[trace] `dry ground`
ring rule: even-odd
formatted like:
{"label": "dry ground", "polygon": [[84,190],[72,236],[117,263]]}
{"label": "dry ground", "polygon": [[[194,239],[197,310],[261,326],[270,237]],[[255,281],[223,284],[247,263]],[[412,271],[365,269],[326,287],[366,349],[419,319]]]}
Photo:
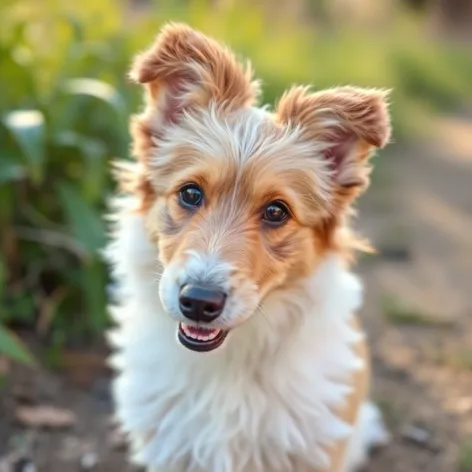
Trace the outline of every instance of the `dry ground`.
{"label": "dry ground", "polygon": [[[366,304],[362,314],[371,342],[374,367],[374,397],[383,410],[393,434],[392,444],[374,454],[367,472],[471,472],[472,466],[472,121],[465,118],[446,118],[441,120],[434,140],[405,148],[393,145],[389,153],[381,156],[370,192],[362,199],[358,225],[374,242],[380,252],[378,256],[363,258],[357,269],[366,280]],[[46,372],[36,374],[16,368],[0,395],[0,458],[12,451],[27,451],[40,472],[80,471],[88,468],[80,461],[97,459],[96,471],[123,472],[132,470],[125,464],[125,456],[113,437],[110,422],[111,412],[107,373],[101,368],[101,354],[74,354],[69,356],[67,372],[58,375]],[[41,402],[66,407],[77,414],[76,426],[60,431],[37,431],[19,426],[14,419],[15,407],[24,402]],[[15,471],[35,470],[18,465]]]}

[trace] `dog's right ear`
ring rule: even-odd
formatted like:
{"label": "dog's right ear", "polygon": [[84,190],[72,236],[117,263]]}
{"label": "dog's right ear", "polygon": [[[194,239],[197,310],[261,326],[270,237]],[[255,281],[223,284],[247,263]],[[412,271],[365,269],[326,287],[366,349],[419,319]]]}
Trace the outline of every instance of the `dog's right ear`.
{"label": "dog's right ear", "polygon": [[388,108],[388,91],[345,86],[312,93],[305,87],[295,87],[285,93],[280,100],[276,112],[279,121],[286,125],[298,125],[303,139],[316,144],[320,151],[318,156],[328,165],[329,177],[334,193],[335,206],[345,207],[354,200],[367,185],[370,168],[367,160],[375,149],[384,147],[390,139],[391,129]]}
{"label": "dog's right ear", "polygon": [[153,46],[136,58],[130,74],[131,78],[145,87],[146,93],[146,108],[143,114],[135,118],[133,125],[133,132],[135,140],[135,155],[145,164],[153,147],[153,141],[164,133],[166,126],[177,124],[184,112],[207,106],[213,103],[222,109],[229,110],[252,105],[257,99],[259,92],[259,83],[253,80],[250,65],[242,66],[230,51],[214,40],[182,24],[168,24],[162,29]]}

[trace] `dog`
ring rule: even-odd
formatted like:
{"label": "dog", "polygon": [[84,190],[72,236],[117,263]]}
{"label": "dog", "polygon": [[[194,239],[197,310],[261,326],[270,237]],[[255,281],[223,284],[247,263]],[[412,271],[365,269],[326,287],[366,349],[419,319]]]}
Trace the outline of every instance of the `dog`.
{"label": "dog", "polygon": [[348,268],[354,252],[365,245],[348,227],[354,201],[369,183],[369,156],[390,141],[388,91],[347,86],[314,92],[307,87],[295,86],[284,93],[273,110],[258,106],[260,87],[249,63],[240,63],[228,48],[184,24],[165,24],[153,45],[135,59],[130,76],[144,88],[145,108],[131,122],[135,162],[114,165],[120,189],[113,202],[111,240],[105,252],[120,286],[118,302],[110,309],[115,323],[108,337],[114,351],[109,360],[117,374],[112,385],[117,418],[130,439],[132,461],[154,472],[353,472],[365,463],[370,447],[386,443],[388,436],[378,409],[369,401],[369,361],[365,337],[356,314],[361,304],[362,285]]}

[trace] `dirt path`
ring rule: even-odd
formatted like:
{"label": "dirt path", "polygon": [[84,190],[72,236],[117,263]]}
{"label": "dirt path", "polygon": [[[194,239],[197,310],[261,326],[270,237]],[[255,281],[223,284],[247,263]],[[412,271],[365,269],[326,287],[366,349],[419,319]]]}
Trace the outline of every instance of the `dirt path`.
{"label": "dirt path", "polygon": [[[375,376],[374,393],[389,420],[394,436],[393,444],[377,455],[368,472],[455,472],[472,470],[472,457],[466,451],[472,447],[472,121],[461,119],[445,119],[440,122],[434,142],[403,150],[396,149],[394,155],[381,157],[383,161],[374,179],[372,190],[361,204],[359,227],[364,228],[380,250],[380,258],[364,261],[360,268],[366,282],[367,298],[364,312],[365,322],[373,347]],[[428,436],[424,444],[416,444],[410,437],[414,426]]]}
{"label": "dirt path", "polygon": [[[370,192],[362,199],[359,225],[380,251],[379,256],[363,258],[358,268],[366,283],[366,301],[363,317],[373,347],[374,373],[373,395],[384,411],[393,435],[392,444],[374,455],[367,472],[472,472],[472,119],[442,119],[433,142],[403,149],[393,146],[390,154],[380,157]],[[85,470],[127,472],[132,470],[126,463],[122,445],[112,433],[108,375],[93,356],[87,356],[87,372],[72,368],[68,377],[43,373],[35,376],[20,370],[14,372],[0,400],[0,456],[5,458],[8,451],[27,450],[40,472],[56,472]],[[65,407],[77,413],[77,422],[74,427],[60,432],[24,430],[15,423],[13,412],[20,401],[42,401]],[[99,461],[95,467],[86,467],[95,460]],[[27,470],[19,466],[15,471]]]}

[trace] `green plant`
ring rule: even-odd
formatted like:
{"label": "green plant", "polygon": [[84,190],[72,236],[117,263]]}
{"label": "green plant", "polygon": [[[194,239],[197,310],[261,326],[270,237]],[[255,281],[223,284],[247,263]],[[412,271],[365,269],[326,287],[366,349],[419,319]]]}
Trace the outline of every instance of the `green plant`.
{"label": "green plant", "polygon": [[34,365],[34,360],[27,348],[23,344],[11,331],[7,330],[4,326],[0,325],[0,354],[4,354],[13,359],[24,364],[30,365]]}
{"label": "green plant", "polygon": [[[30,365],[34,364],[33,359],[26,347],[23,344],[16,336],[0,323],[0,356],[3,354],[19,362]],[[2,297],[5,284],[5,266],[0,258],[0,300]],[[0,305],[0,316],[4,310],[3,306]],[[1,383],[1,372],[0,374],[0,385]]]}
{"label": "green plant", "polygon": [[[105,306],[106,271],[99,258],[99,251],[105,243],[105,228],[102,217],[106,195],[111,187],[108,172],[108,163],[111,158],[126,156],[128,148],[127,124],[130,97],[119,91],[125,80],[126,52],[118,49],[113,57],[106,56],[107,74],[114,69],[116,77],[114,86],[100,79],[97,66],[102,58],[110,52],[112,43],[121,39],[105,35],[109,44],[93,43],[84,32],[91,24],[83,24],[79,18],[69,21],[53,17],[58,12],[51,1],[50,18],[29,19],[30,10],[22,11],[20,3],[2,6],[2,13],[10,20],[9,27],[0,34],[0,56],[1,84],[8,92],[1,104],[0,139],[0,222],[2,230],[0,240],[5,272],[0,323],[27,327],[36,326],[39,332],[48,333],[51,329],[79,335],[100,331],[106,325]],[[20,360],[25,359],[1,324],[0,348]],[[34,43],[39,39],[31,36],[30,28],[44,29],[48,20],[52,23],[47,31],[42,31],[43,44]],[[52,39],[59,40],[60,47],[45,53]]]}

